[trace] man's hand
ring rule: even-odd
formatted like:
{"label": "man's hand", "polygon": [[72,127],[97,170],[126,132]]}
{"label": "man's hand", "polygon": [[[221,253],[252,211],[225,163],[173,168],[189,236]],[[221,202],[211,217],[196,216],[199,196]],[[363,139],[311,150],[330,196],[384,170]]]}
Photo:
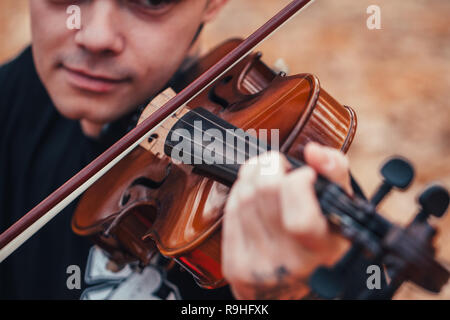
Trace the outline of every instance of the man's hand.
{"label": "man's hand", "polygon": [[[260,157],[257,163],[246,163],[240,170],[238,179],[232,189],[226,205],[223,225],[222,264],[223,274],[229,283],[236,298],[241,299],[299,299],[309,291],[306,284],[311,273],[320,265],[329,265],[337,261],[349,246],[349,242],[337,235],[329,232],[326,219],[321,212],[313,187],[318,172],[339,184],[350,194],[352,194],[347,158],[338,151],[311,142],[305,149],[305,160],[309,166],[288,172],[290,165],[282,155],[272,152]],[[268,166],[277,164],[278,169],[268,174]]]}

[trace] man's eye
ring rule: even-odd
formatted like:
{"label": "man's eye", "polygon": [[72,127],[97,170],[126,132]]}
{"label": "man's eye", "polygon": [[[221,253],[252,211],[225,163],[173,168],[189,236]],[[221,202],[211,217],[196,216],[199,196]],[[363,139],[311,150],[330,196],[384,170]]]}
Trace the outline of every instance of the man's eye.
{"label": "man's eye", "polygon": [[144,9],[153,11],[157,12],[164,11],[168,9],[177,2],[180,0],[130,0],[129,2],[135,5],[139,6]]}

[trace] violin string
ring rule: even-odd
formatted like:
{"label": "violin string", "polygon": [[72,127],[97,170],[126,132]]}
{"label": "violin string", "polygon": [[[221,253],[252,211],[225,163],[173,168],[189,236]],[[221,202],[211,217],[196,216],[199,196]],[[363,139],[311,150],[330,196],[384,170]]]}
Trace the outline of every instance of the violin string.
{"label": "violin string", "polygon": [[[195,111],[195,109],[191,109],[190,112],[209,122],[215,126],[224,130],[225,131],[229,130],[218,123],[215,122],[210,119],[207,118]],[[253,145],[251,141],[249,141],[249,146],[252,146],[257,148],[260,153],[262,151],[265,152],[268,150],[262,150],[258,149],[260,148],[257,143]],[[188,123],[180,118],[175,114],[174,113],[174,118],[178,119],[187,124],[189,124]],[[238,139],[243,140],[244,143],[247,143],[246,142],[245,138],[239,137],[241,136],[233,135]],[[163,92],[162,94],[166,99],[170,99],[170,96],[169,96]],[[191,127],[193,127],[192,124]]]}
{"label": "violin string", "polygon": [[325,196],[320,199],[320,203],[324,208],[323,212],[324,211],[328,213],[336,213],[340,215],[343,215],[348,212],[346,209],[341,206],[342,204],[339,199],[334,199],[332,202],[331,196]]}
{"label": "violin string", "polygon": [[[224,158],[225,158],[226,162],[230,161],[229,162],[228,164],[235,164],[239,165],[238,163],[234,163],[232,162],[236,159],[232,159],[223,154],[219,152],[217,152],[218,155]],[[194,154],[190,152],[186,152],[186,154],[194,158],[194,159],[198,159],[199,161],[203,161],[203,159],[194,153]],[[203,145],[188,137],[184,137],[186,138],[188,142],[192,143],[201,147],[205,147]],[[228,173],[236,174],[234,173],[237,173],[233,170],[232,170],[225,166],[221,166],[221,170],[222,169]],[[171,130],[162,125],[160,125],[160,127],[168,132],[172,131]],[[173,147],[166,140],[164,143],[165,146]],[[221,164],[217,164],[215,165],[219,165]]]}
{"label": "violin string", "polygon": [[[212,121],[212,120],[205,117],[197,112],[193,109],[192,109],[188,112],[191,112],[196,115],[205,120],[213,124],[213,125],[226,131],[227,129],[219,124]],[[186,124],[195,129],[195,127],[191,124],[188,123],[181,118],[174,114],[174,118],[175,118],[181,121]],[[246,142],[245,139],[236,135],[233,135],[238,139],[244,140],[244,144]],[[163,92],[162,94],[166,99],[170,99],[170,97]],[[249,145],[255,147],[255,146],[251,145],[251,141],[249,141]],[[257,144],[256,145],[256,148],[259,148]],[[231,145],[230,145],[230,147],[235,147]],[[246,156],[248,155],[246,154],[245,154]]]}
{"label": "violin string", "polygon": [[344,193],[339,190],[341,189],[335,188],[331,188],[327,190],[330,192],[330,200],[333,199],[333,200],[332,204],[334,208],[347,211],[353,209],[357,209],[352,207],[352,203],[351,201],[349,202],[348,200],[348,196]]}
{"label": "violin string", "polygon": [[[215,126],[224,130],[225,131],[229,130],[230,129],[224,127],[218,123],[215,122],[210,119],[207,118],[193,109],[191,109],[188,111],[211,123]],[[259,146],[258,143],[254,144],[253,144],[251,140],[249,142],[249,146],[255,147],[258,151],[259,152],[263,153],[267,151],[269,151]],[[174,113],[173,117],[187,124],[187,122],[182,119],[175,114]],[[242,140],[245,144],[246,142],[245,138],[242,137],[237,135],[233,135],[238,139]],[[170,96],[169,96],[164,92],[160,94],[163,95],[166,99],[170,99]],[[263,109],[261,113],[263,113],[269,109],[271,108],[269,107],[265,108],[267,109]],[[257,139],[259,142],[258,138],[253,136],[251,137]]]}
{"label": "violin string", "polygon": [[[237,175],[237,171],[230,168],[226,166],[220,166],[221,170],[222,170],[232,175]],[[198,159],[199,161],[203,161],[203,159],[194,153],[188,152],[185,153],[195,159]],[[161,125],[160,127],[169,132],[171,130]],[[188,138],[188,141],[194,143],[194,144],[198,144],[198,143]],[[165,141],[164,145],[171,146],[166,142]],[[201,146],[203,146],[202,144]],[[228,157],[227,159],[229,159]]]}
{"label": "violin string", "polygon": [[323,197],[320,199],[322,204],[327,206],[326,211],[332,211],[341,214],[341,215],[350,213],[360,209],[350,197],[344,192],[337,188],[331,188],[330,193],[328,197]]}
{"label": "violin string", "polygon": [[[213,138],[218,142],[222,143],[222,146],[229,147],[235,151],[239,154],[243,155],[245,159],[249,159],[250,155],[246,147],[247,145],[250,149],[253,145],[257,150],[256,155],[258,155],[267,152],[268,150],[261,147],[256,143],[252,143],[252,139],[258,139],[252,136],[248,141],[240,136],[232,132],[232,137],[244,142],[244,148],[236,147],[233,143],[229,143],[226,139],[224,140],[208,133],[208,131],[202,130],[202,133],[208,137]],[[190,127],[194,129],[197,127],[179,117],[175,116],[175,118],[184,123]],[[203,146],[202,144],[196,143],[195,144]],[[212,124],[214,122],[209,120]]]}
{"label": "violin string", "polygon": [[[202,118],[216,126],[226,131],[228,129],[221,125],[207,118],[195,111],[195,109],[191,109],[190,112],[191,112]],[[166,99],[170,99],[171,97],[169,96],[164,92],[160,94],[166,98]],[[263,113],[269,109],[270,107],[265,108],[267,109],[263,109],[261,113]],[[176,116],[176,114],[173,116],[181,121],[182,119]],[[239,140],[239,137],[242,141],[242,137],[236,136]],[[256,145],[256,148],[258,148],[258,145]]]}
{"label": "violin string", "polygon": [[[244,154],[239,148],[234,148],[234,145],[231,145],[226,142],[225,141],[225,146],[228,146],[232,148],[239,153],[243,154],[245,158],[249,157],[249,156],[246,152],[246,150]],[[188,126],[195,129],[195,126],[180,118],[174,115],[174,118],[184,123]],[[193,143],[195,145],[202,146],[200,147],[204,148],[203,144],[201,144],[195,141],[195,139],[193,140],[189,139],[188,141]],[[206,134],[210,137],[212,138],[213,136],[207,132],[203,130],[202,129],[202,133]],[[169,132],[173,129],[169,129],[161,125],[161,127],[165,129],[168,133]],[[219,153],[219,155],[226,158],[226,160],[235,160],[233,159],[228,158],[222,154]],[[224,142],[224,141],[220,139],[215,139],[222,143],[223,146]],[[164,144],[165,146],[169,146],[171,145],[166,142]]]}
{"label": "violin string", "polygon": [[[244,148],[244,151],[241,150],[241,148],[237,148],[232,144],[230,144],[222,139],[217,139],[217,137],[213,136],[205,130],[202,130],[202,133],[205,134],[211,138],[213,138],[224,145],[229,147],[241,154],[244,155],[245,160],[251,157],[246,150],[248,148]],[[257,140],[257,138],[252,136],[248,142],[248,147],[254,146],[257,150],[257,154],[261,154],[267,152],[267,150],[261,147],[256,144],[252,143],[252,138]],[[202,118],[216,126],[221,128],[227,131],[227,129],[211,120],[192,110],[188,112],[192,112]],[[178,120],[184,123],[195,130],[196,126],[175,115],[173,117]],[[233,133],[233,138],[235,138],[242,141],[246,144],[247,143],[246,139],[240,136]],[[204,147],[202,144],[197,143],[196,144],[194,140],[194,144]],[[154,104],[150,104],[151,107],[155,108]],[[165,128],[166,130],[170,131],[169,129]],[[223,153],[219,155],[224,156]],[[169,144],[164,144],[167,145]]]}
{"label": "violin string", "polygon": [[337,199],[337,201],[343,206],[343,210],[347,212],[355,212],[362,209],[357,204],[346,192],[339,188],[333,188],[334,197],[332,198]]}

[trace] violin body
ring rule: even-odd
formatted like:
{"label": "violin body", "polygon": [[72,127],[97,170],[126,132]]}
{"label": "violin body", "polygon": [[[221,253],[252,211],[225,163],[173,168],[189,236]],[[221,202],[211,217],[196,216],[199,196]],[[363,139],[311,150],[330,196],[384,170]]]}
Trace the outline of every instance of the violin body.
{"label": "violin body", "polygon": [[[246,57],[163,124],[151,137],[122,160],[84,194],[72,219],[72,228],[77,234],[89,237],[109,254],[112,261],[119,265],[138,260],[143,265],[148,264],[155,253],[159,252],[165,256],[173,259],[189,271],[200,285],[206,288],[215,288],[225,284],[221,271],[221,219],[229,188],[191,166],[174,161],[164,153],[164,143],[172,127],[179,122],[182,116],[200,107],[243,130],[252,129],[256,131],[278,129],[280,151],[293,158],[302,160],[303,148],[310,140],[347,152],[352,142],[356,129],[356,116],[351,108],[341,105],[322,88],[317,78],[309,73],[290,76],[276,73],[260,60],[261,54],[255,53]],[[238,45],[241,40],[230,40],[217,48],[196,63],[186,74],[186,83],[197,77]],[[175,92],[165,91],[148,106],[141,116],[143,120],[173,96]],[[267,142],[272,145],[270,134]]]}

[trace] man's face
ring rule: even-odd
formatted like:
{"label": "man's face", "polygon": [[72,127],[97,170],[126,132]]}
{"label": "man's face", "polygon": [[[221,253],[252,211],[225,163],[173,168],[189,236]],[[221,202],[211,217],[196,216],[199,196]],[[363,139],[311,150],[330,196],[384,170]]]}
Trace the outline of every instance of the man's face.
{"label": "man's face", "polygon": [[[111,122],[128,113],[136,106],[163,88],[180,66],[190,48],[193,39],[201,23],[205,22],[215,14],[210,7],[211,3],[226,2],[217,0],[89,0],[74,1],[64,0],[30,0],[33,54],[38,73],[58,110],[68,118],[84,120],[100,124]],[[74,3],[81,8],[81,30],[71,30],[65,25],[71,14],[66,13],[67,8]]]}

